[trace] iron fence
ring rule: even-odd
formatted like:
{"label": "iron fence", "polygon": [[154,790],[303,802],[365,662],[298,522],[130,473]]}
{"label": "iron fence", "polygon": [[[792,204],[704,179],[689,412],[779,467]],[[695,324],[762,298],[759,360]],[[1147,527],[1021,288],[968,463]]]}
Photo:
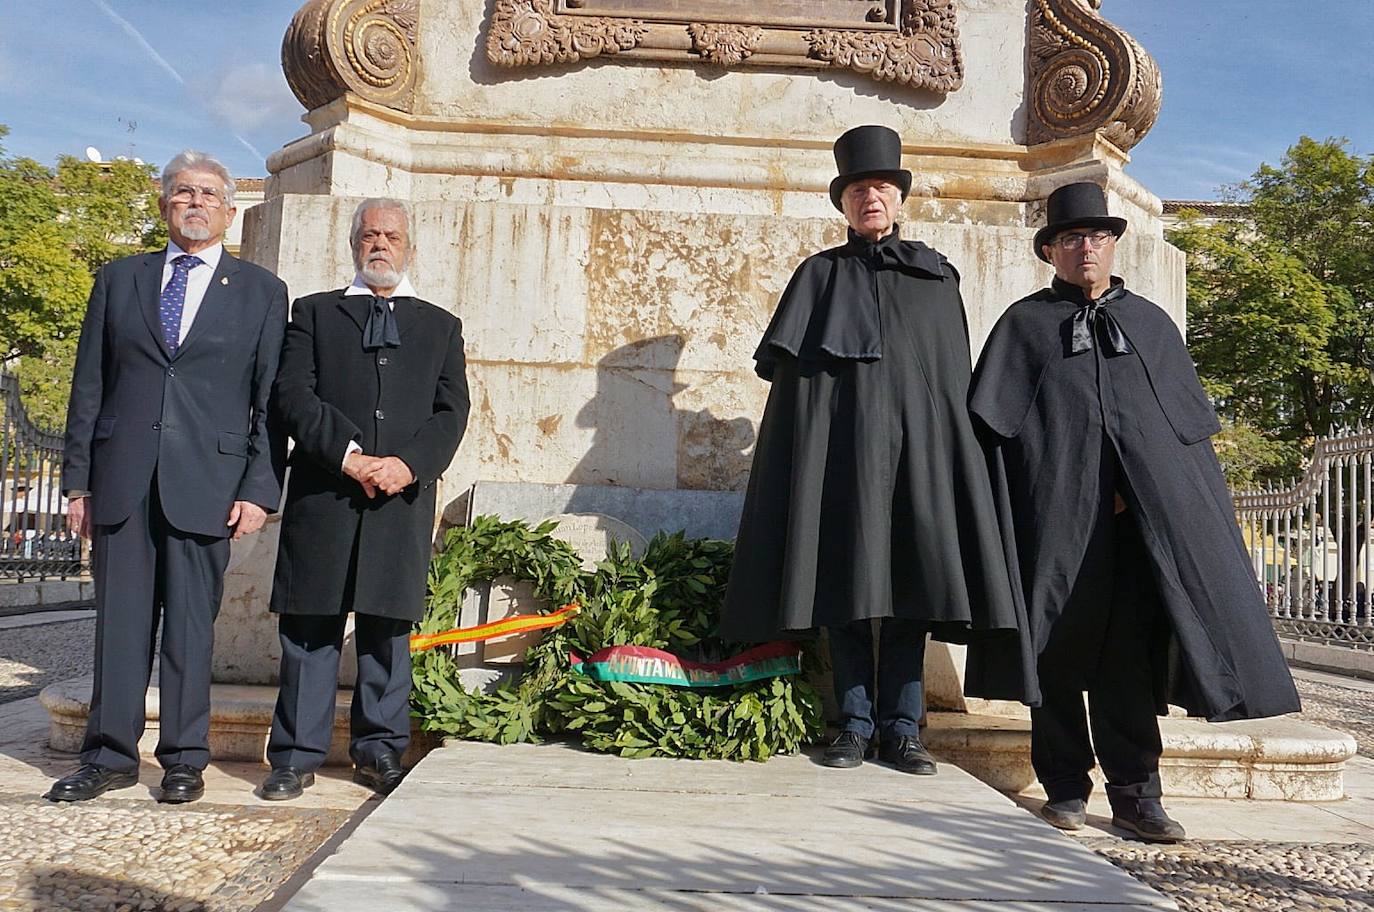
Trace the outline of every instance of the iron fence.
{"label": "iron fence", "polygon": [[0,373],[0,473],[3,484],[0,496],[0,580],[38,580],[79,576],[88,571],[88,554],[82,539],[66,526],[66,501],[61,492],[61,468],[63,441],[61,433],[39,428],[30,418],[21,400],[17,378],[7,373]]}
{"label": "iron fence", "polygon": [[1374,580],[1374,538],[1371,534],[1371,502],[1374,491],[1374,434],[1363,427],[1317,441],[1312,459],[1299,480],[1290,487],[1272,487],[1235,494],[1238,519],[1276,628],[1282,633],[1320,642],[1374,649],[1374,632],[1369,605],[1370,585]]}

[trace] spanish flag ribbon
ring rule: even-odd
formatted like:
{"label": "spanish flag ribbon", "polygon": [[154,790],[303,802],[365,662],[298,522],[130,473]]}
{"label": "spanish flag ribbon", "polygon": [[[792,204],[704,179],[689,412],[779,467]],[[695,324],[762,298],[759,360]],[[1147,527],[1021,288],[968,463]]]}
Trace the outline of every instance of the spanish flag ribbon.
{"label": "spanish flag ribbon", "polygon": [[567,622],[582,609],[578,603],[571,603],[547,615],[518,615],[496,621],[464,628],[456,628],[432,634],[412,634],[410,638],[410,652],[414,653],[429,650],[439,646],[462,643],[483,641],[507,635],[558,627]]}

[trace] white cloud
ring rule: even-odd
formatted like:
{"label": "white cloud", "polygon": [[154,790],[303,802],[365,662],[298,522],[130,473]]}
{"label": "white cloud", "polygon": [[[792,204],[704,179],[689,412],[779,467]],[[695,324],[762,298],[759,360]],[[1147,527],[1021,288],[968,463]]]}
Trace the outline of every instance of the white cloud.
{"label": "white cloud", "polygon": [[210,110],[228,126],[241,133],[252,133],[264,125],[297,119],[302,108],[291,92],[279,67],[260,62],[251,62],[233,65],[204,87]]}

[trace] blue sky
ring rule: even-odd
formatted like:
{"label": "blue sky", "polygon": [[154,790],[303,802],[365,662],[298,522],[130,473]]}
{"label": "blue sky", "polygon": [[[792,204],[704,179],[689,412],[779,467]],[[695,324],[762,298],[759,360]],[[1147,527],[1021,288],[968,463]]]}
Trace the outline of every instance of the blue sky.
{"label": "blue sky", "polygon": [[[5,148],[51,165],[59,153],[79,154],[93,144],[108,158],[121,155],[162,163],[186,145],[215,150],[239,176],[265,176],[264,157],[307,130],[299,120],[302,110],[286,86],[279,63],[281,37],[301,0],[237,0],[220,4],[190,4],[156,0],[0,0],[0,122],[12,127]],[[1165,104],[1159,123],[1135,150],[1130,172],[1163,198],[1214,198],[1221,186],[1249,176],[1262,161],[1275,163],[1299,135],[1348,137],[1355,151],[1374,154],[1374,0],[1106,0],[1102,13],[1129,30],[1160,62],[1165,78]]]}

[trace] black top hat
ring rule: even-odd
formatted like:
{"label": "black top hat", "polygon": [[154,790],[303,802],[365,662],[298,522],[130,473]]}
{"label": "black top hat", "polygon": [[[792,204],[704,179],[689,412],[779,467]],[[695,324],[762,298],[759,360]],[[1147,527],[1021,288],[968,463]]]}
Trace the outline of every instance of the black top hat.
{"label": "black top hat", "polygon": [[901,141],[897,133],[888,127],[876,125],[867,125],[849,129],[834,143],[834,154],[839,175],[830,183],[830,197],[836,209],[842,211],[841,198],[844,188],[853,181],[869,178],[886,178],[898,186],[903,200],[908,196],[912,181],[911,172],[901,168]]}
{"label": "black top hat", "polygon": [[1098,184],[1090,182],[1078,182],[1062,186],[1052,192],[1046,201],[1047,225],[1036,233],[1034,240],[1034,249],[1037,256],[1045,262],[1049,262],[1043,251],[1044,246],[1050,243],[1057,233],[1068,228],[1098,228],[1110,230],[1118,239],[1125,231],[1128,223],[1125,219],[1109,216],[1104,191]]}

